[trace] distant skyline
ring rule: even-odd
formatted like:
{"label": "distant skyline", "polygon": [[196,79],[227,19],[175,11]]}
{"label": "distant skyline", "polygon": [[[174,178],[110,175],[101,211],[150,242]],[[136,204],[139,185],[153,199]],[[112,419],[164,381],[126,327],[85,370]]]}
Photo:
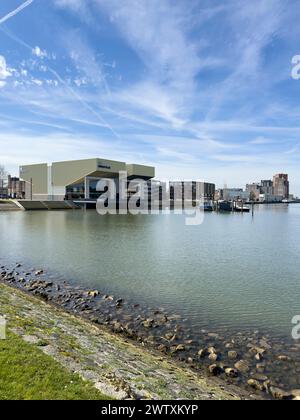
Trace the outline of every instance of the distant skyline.
{"label": "distant skyline", "polygon": [[152,165],[157,168],[157,177],[163,179],[204,179],[220,186],[243,187],[248,183],[272,178],[275,173],[289,173],[292,193],[300,196],[300,80],[292,79],[293,57],[300,54],[300,3],[292,0],[227,0],[223,2],[214,0],[6,0],[0,6],[0,162],[13,174],[18,174],[18,165],[42,162],[100,157]]}

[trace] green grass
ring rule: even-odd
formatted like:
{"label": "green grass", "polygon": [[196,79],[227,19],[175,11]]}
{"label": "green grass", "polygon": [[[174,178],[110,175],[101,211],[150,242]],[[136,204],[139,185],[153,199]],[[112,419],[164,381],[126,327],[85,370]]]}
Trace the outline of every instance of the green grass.
{"label": "green grass", "polygon": [[69,372],[56,362],[49,356],[45,355],[37,346],[25,342],[19,337],[10,333],[9,332],[7,340],[0,340],[0,400],[103,400],[108,399],[95,389],[91,383],[83,381],[78,375]]}

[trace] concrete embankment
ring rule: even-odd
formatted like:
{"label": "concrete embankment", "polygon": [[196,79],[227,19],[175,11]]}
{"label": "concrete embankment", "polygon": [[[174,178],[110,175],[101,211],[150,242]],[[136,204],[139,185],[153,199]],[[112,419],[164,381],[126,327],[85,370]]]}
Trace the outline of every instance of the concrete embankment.
{"label": "concrete embankment", "polygon": [[64,200],[66,201],[40,201],[18,200],[0,200],[0,211],[25,210],[65,210],[70,210],[79,209],[81,208],[72,201]]}
{"label": "concrete embankment", "polygon": [[242,399],[251,397],[234,386],[227,386],[216,378],[209,378],[197,373],[182,365],[130,341],[101,327],[95,325],[79,317],[74,316],[50,304],[10,286],[0,283],[0,314],[6,316],[8,328],[14,333],[20,335],[25,341],[35,345],[42,342],[41,351],[51,356],[62,365],[71,371],[76,372],[83,378],[92,382],[104,394],[117,399],[196,399],[223,400]]}
{"label": "concrete embankment", "polygon": [[15,202],[11,200],[0,200],[0,212],[3,211],[12,211],[21,210],[21,207]]}

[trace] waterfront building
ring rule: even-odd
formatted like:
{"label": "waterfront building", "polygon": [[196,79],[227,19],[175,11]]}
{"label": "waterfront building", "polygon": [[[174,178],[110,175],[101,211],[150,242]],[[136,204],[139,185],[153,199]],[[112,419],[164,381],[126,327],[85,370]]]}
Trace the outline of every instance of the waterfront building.
{"label": "waterfront building", "polygon": [[261,183],[254,183],[246,185],[246,190],[249,194],[251,201],[257,201],[269,203],[276,202],[280,202],[285,199],[289,199],[289,180],[287,174],[278,174],[273,176],[273,180],[262,180]]}
{"label": "waterfront building", "polygon": [[260,196],[260,201],[266,202],[270,202],[277,201],[275,196],[274,194],[274,190],[273,181],[271,180],[262,180],[260,186],[261,193]]}
{"label": "waterfront building", "polygon": [[[213,200],[215,192],[215,184],[204,182],[191,181],[187,183],[182,181],[168,183],[154,180],[155,174],[155,168],[151,166],[147,166],[103,159],[96,158],[92,159],[73,161],[55,162],[50,165],[46,163],[31,165],[24,165],[20,167],[20,178],[25,182],[25,199],[35,201],[61,201],[65,200],[80,201],[96,201],[100,194],[104,192],[105,186],[100,187],[100,192],[97,188],[99,181],[110,179],[115,181],[118,202],[121,198],[121,194],[118,188],[118,183],[120,172],[127,173],[127,190],[125,199],[128,199],[139,190],[142,196],[152,202],[155,201],[159,206],[163,199],[174,201],[174,190],[178,194],[179,187],[182,187],[179,200],[184,197],[184,191],[191,190],[192,192],[191,196],[193,201],[197,197],[207,200]],[[141,183],[136,180],[143,180],[144,182],[141,191]]]}
{"label": "waterfront building", "polygon": [[249,195],[249,197],[250,201],[259,201],[261,193],[261,187],[259,183],[253,183],[251,184],[247,184],[246,186],[246,190]]}
{"label": "waterfront building", "polygon": [[0,166],[0,199],[3,198],[7,198],[8,194],[7,185],[7,175],[3,166]]}
{"label": "waterfront building", "polygon": [[277,174],[273,176],[274,195],[277,196],[282,197],[282,199],[289,199],[289,194],[290,196],[289,189],[289,179],[287,174]]}
{"label": "waterfront building", "polygon": [[241,188],[224,188],[222,191],[222,198],[223,200],[234,201],[248,201],[249,199],[249,193]]}
{"label": "waterfront building", "polygon": [[6,199],[8,196],[8,191],[7,186],[1,184],[0,187],[0,199]]}
{"label": "waterfront building", "polygon": [[222,199],[222,194],[223,190],[221,189],[217,189],[216,191],[215,189],[214,200],[214,201],[218,201]]}
{"label": "waterfront building", "polygon": [[126,172],[128,177],[128,181],[135,179],[140,179],[148,181],[155,177],[155,168],[151,166],[146,166],[134,164],[127,164],[124,162],[95,158],[83,160],[55,162],[50,165],[46,163],[30,165],[24,165],[20,167],[20,177],[26,184],[25,199],[29,200],[46,201],[62,201],[66,199],[73,200],[96,200],[100,194],[96,189],[97,183],[102,179],[119,179],[119,172]]}
{"label": "waterfront building", "polygon": [[179,181],[172,181],[169,183],[170,189],[170,198],[175,201],[182,199],[187,198],[187,195],[190,195],[191,200],[195,200],[197,197],[205,200],[210,201],[214,200],[216,188],[215,189],[215,184],[211,183],[204,182],[188,181],[183,182]]}
{"label": "waterfront building", "polygon": [[263,194],[270,195],[274,195],[274,191],[273,182],[272,180],[262,180],[260,185],[261,189],[261,193]]}
{"label": "waterfront building", "polygon": [[266,203],[275,203],[282,202],[283,198],[282,196],[279,196],[267,194],[260,194],[259,198],[259,202]]}
{"label": "waterfront building", "polygon": [[25,181],[23,181],[16,177],[12,177],[8,174],[8,182],[7,189],[8,195],[10,198],[17,199],[23,199],[25,198],[26,190],[26,185]]}

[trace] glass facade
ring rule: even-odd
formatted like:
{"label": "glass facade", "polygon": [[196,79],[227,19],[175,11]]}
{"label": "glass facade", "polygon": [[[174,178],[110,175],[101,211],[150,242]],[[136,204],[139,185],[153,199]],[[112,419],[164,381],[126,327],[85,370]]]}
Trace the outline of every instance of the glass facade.
{"label": "glass facade", "polygon": [[[69,186],[67,186],[66,191],[66,199],[71,200],[84,200],[85,198],[85,183],[83,182],[81,183],[76,184]],[[97,185],[99,181],[100,180],[90,180],[89,183],[89,198],[92,200],[97,200],[102,192],[98,191],[97,190]]]}

